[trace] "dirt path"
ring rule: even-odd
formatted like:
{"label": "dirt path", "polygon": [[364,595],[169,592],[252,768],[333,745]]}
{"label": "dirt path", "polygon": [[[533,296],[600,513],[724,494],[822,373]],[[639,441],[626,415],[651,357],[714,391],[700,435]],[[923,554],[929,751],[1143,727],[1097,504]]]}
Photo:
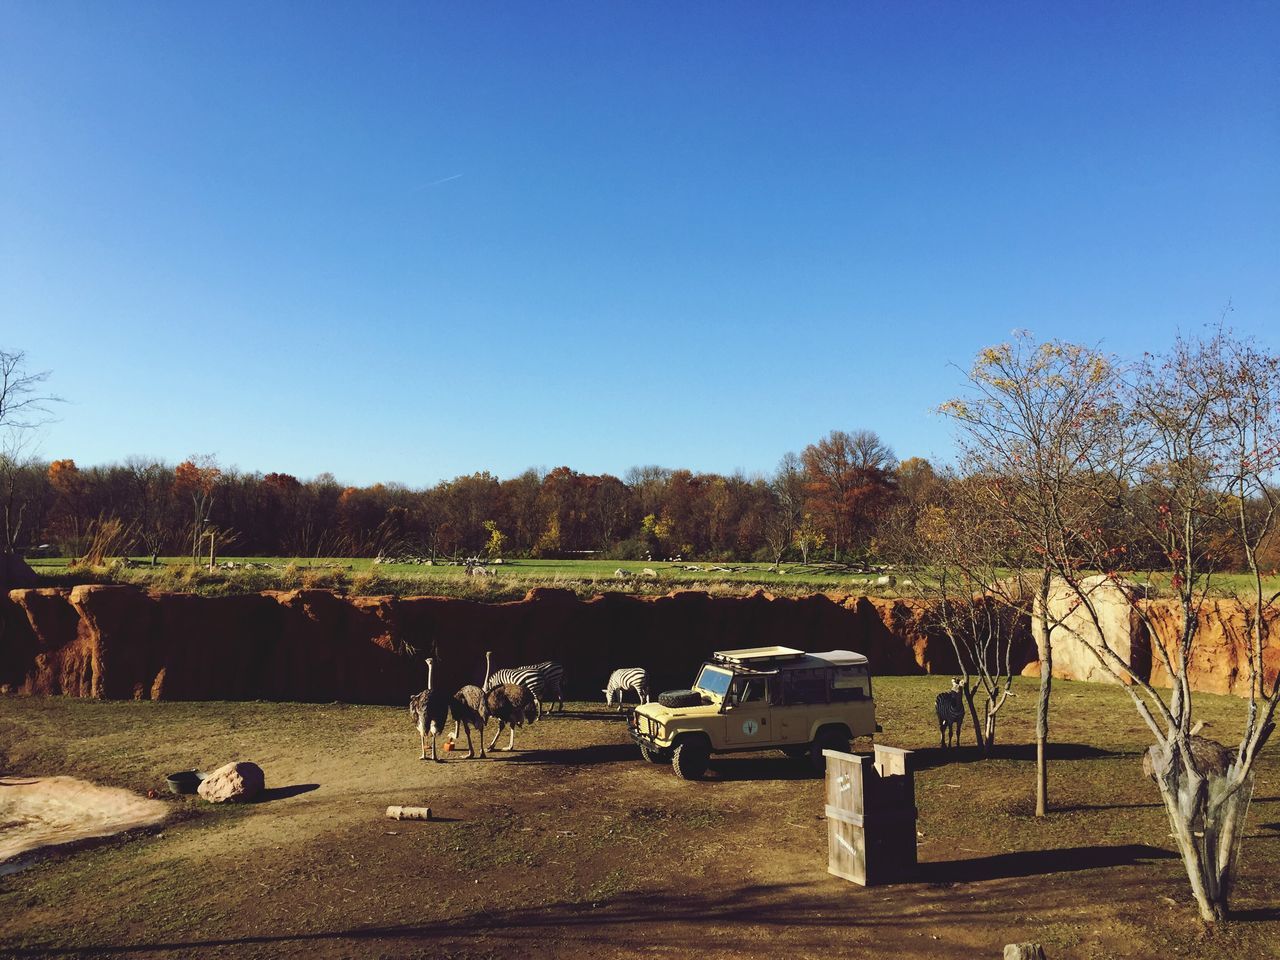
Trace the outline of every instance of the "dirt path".
{"label": "dirt path", "polygon": [[[254,957],[688,957],[998,957],[1004,942],[1037,938],[1061,958],[1180,956],[1277,956],[1280,843],[1280,799],[1261,781],[1238,905],[1255,913],[1226,932],[1199,933],[1179,862],[1167,852],[1163,813],[1134,774],[1137,751],[1119,747],[1131,728],[1118,722],[1105,734],[1116,742],[1062,749],[1054,781],[1064,810],[1046,827],[1024,812],[1029,765],[1017,752],[983,766],[922,752],[917,801],[921,811],[921,882],[882,888],[859,888],[827,875],[822,786],[803,766],[773,754],[722,759],[704,783],[686,783],[639,759],[616,718],[593,708],[543,722],[517,736],[517,751],[485,760],[421,763],[405,710],[288,705],[208,705],[216,720],[190,705],[68,705],[73,730],[82,710],[87,729],[115,711],[130,721],[131,748],[147,758],[126,776],[140,786],[167,764],[209,766],[233,756],[254,759],[267,770],[270,799],[236,810],[192,806],[188,819],[154,836],[77,853],[0,882],[0,910],[8,917],[0,946],[5,956]],[[49,761],[41,737],[69,721],[54,704],[22,717],[12,701],[0,743],[20,765]],[[389,804],[430,804],[440,819],[429,823],[395,822],[382,816]],[[928,730],[898,723],[899,742],[927,743]],[[903,681],[902,697],[931,696],[923,681]],[[89,746],[58,761],[75,767],[93,763]]]}

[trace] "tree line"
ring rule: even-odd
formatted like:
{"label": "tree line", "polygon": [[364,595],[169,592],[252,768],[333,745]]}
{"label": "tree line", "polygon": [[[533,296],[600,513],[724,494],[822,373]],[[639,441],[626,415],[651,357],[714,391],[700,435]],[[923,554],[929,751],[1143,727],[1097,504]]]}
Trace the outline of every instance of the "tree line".
{"label": "tree line", "polygon": [[177,464],[142,457],[105,465],[83,466],[70,459],[41,460],[0,453],[3,548],[12,553],[44,552],[81,559],[126,553],[162,555],[201,554],[212,540],[219,552],[253,556],[463,556],[661,558],[680,556],[725,561],[804,559],[864,560],[877,556],[883,520],[898,506],[928,491],[936,476],[929,462],[917,458],[901,462],[874,432],[835,431],[796,454],[786,454],[770,476],[725,475],[653,466],[633,467],[624,477],[580,473],[568,467],[528,471],[503,480],[484,470],[418,489],[401,483],[346,486],[327,473],[305,480],[283,472],[252,472],[221,465],[211,456],[193,456]]}

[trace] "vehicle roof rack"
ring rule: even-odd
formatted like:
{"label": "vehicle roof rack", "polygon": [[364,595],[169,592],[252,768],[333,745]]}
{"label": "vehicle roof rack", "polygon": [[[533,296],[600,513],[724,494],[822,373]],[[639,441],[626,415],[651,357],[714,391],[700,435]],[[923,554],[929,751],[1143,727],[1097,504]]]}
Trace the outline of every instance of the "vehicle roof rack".
{"label": "vehicle roof rack", "polygon": [[805,652],[797,649],[777,645],[773,646],[723,651],[716,651],[713,655],[717,661],[748,666],[757,666],[772,663],[796,660],[806,656]]}

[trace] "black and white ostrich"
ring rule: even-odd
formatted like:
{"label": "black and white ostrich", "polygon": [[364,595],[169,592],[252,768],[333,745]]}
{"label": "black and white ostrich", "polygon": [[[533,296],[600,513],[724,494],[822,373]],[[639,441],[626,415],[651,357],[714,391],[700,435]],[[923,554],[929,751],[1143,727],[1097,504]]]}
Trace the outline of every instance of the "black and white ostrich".
{"label": "black and white ostrich", "polygon": [[494,737],[489,745],[489,750],[493,751],[498,738],[505,725],[511,729],[508,750],[514,749],[514,732],[516,727],[531,724],[538,718],[538,701],[527,686],[519,684],[505,683],[494,686],[486,695],[486,705],[489,716],[498,720],[499,725]]}
{"label": "black and white ostrich", "polygon": [[454,694],[448,705],[455,724],[452,740],[457,741],[460,724],[466,735],[469,750],[468,758],[475,758],[475,751],[471,736],[471,727],[477,728],[480,747],[480,757],[485,759],[486,751],[483,738],[489,713],[486,695],[484,691],[488,684],[491,664],[491,651],[485,651],[486,666],[482,686],[465,685]]}
{"label": "black and white ostrich", "polygon": [[934,703],[940,730],[941,747],[945,748],[951,745],[951,738],[954,733],[954,746],[958,747],[964,715],[964,704],[961,680],[952,678],[952,690],[938,694]]}
{"label": "black and white ostrich", "polygon": [[409,712],[420,735],[421,751],[420,760],[426,760],[426,736],[431,735],[431,759],[437,762],[436,739],[448,716],[449,702],[446,698],[433,694],[433,659],[428,657],[425,661],[427,668],[427,688],[412,696],[409,702]]}

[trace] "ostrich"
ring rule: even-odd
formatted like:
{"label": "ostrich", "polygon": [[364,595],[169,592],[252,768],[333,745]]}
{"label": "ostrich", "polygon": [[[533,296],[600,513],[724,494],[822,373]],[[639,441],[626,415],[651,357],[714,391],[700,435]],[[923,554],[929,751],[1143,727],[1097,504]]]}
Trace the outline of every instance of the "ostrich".
{"label": "ostrich", "polygon": [[538,702],[528,688],[521,684],[498,684],[486,694],[486,703],[488,715],[498,720],[499,726],[489,746],[489,751],[494,751],[497,740],[504,726],[510,726],[510,738],[507,750],[514,750],[514,731],[516,727],[535,722],[538,716]]}
{"label": "ostrich", "polygon": [[442,729],[447,718],[449,703],[442,697],[434,695],[432,674],[433,668],[433,659],[428,657],[425,661],[427,668],[427,688],[410,698],[409,705],[410,714],[420,735],[421,751],[420,760],[426,760],[426,735],[431,734],[431,759],[438,762],[436,747],[436,738],[440,729]]}
{"label": "ostrich", "polygon": [[951,737],[954,733],[954,745],[959,746],[961,732],[964,716],[964,706],[961,680],[952,678],[952,689],[936,695],[935,708],[940,729],[941,745],[944,748],[950,745]]}
{"label": "ostrich", "polygon": [[483,739],[489,711],[484,690],[488,683],[491,664],[491,651],[485,651],[486,662],[484,680],[481,686],[467,685],[458,690],[450,701],[449,708],[455,723],[452,740],[457,741],[460,723],[465,732],[469,749],[468,758],[475,758],[475,752],[470,730],[473,726],[479,731],[480,757],[484,758],[486,754]]}

